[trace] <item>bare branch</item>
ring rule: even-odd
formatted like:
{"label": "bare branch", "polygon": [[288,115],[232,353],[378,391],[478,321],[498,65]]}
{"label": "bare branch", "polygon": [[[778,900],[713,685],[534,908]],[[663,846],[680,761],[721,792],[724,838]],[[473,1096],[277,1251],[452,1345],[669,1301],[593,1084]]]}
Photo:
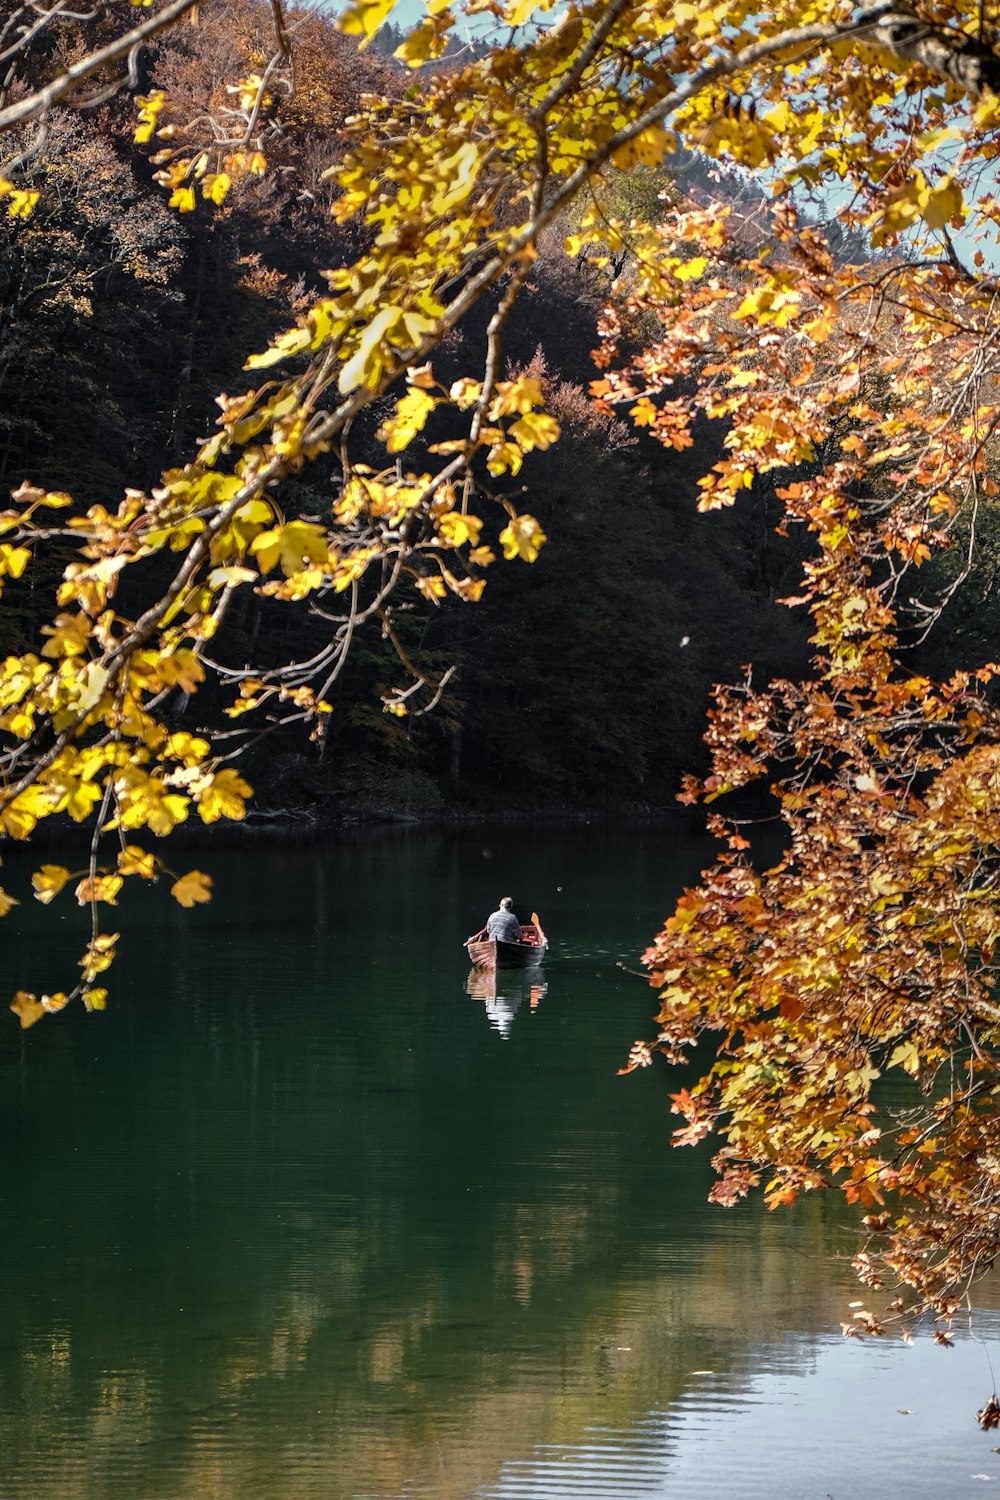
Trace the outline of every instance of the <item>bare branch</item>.
{"label": "bare branch", "polygon": [[173,0],[163,10],[150,17],[122,37],[73,64],[48,84],[0,111],[0,131],[8,130],[29,120],[43,116],[55,105],[70,97],[85,79],[101,69],[128,58],[135,48],[152,36],[167,28],[197,4],[199,0]]}

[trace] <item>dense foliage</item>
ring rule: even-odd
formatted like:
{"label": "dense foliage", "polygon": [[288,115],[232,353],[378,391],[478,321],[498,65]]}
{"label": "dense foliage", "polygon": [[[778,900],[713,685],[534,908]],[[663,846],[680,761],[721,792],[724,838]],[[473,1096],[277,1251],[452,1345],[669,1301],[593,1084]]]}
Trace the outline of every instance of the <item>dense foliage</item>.
{"label": "dense foliage", "polygon": [[[730,675],[749,652],[787,670],[801,652],[800,633],[770,602],[792,578],[788,554],[749,513],[724,528],[691,515],[699,466],[596,414],[586,394],[609,273],[565,256],[559,227],[543,240],[525,292],[505,326],[504,362],[538,377],[568,440],[523,472],[543,529],[561,540],[542,560],[544,591],[514,570],[492,582],[475,614],[438,598],[416,618],[397,616],[395,627],[426,671],[456,667],[433,716],[399,718],[382,707],[400,663],[380,632],[357,633],[330,723],[312,748],[298,732],[270,735],[263,754],[247,753],[258,806],[314,818],[350,816],[362,790],[368,806],[435,809],[441,800],[474,807],[664,806],[672,798],[680,770],[697,760],[705,693],[714,674]],[[52,117],[44,152],[23,176],[41,196],[31,216],[7,219],[4,304],[10,327],[0,347],[0,376],[11,395],[0,416],[0,483],[12,490],[26,476],[47,491],[68,491],[81,509],[158,478],[211,425],[218,391],[236,389],[243,360],[323,285],[323,269],[352,259],[358,234],[330,220],[336,188],[323,174],[344,148],[344,119],[360,111],[363,94],[406,87],[406,71],[363,52],[320,16],[307,16],[295,24],[296,87],[268,144],[269,169],[193,215],[172,212],[134,137],[135,106],[118,98],[96,113]],[[226,87],[266,51],[267,12],[250,4],[213,11],[161,37],[144,58],[144,87],[162,86],[178,119],[228,100]],[[247,589],[225,615],[212,657],[272,665],[322,649],[329,622],[288,612]],[[8,588],[0,634],[7,651],[38,650],[48,609],[34,558],[20,589]],[[441,371],[457,376],[483,334],[495,296],[442,353]],[[677,174],[665,169],[614,177],[613,199],[639,185],[647,209]],[[306,516],[320,505],[326,473],[286,486],[285,510]],[[198,726],[228,727],[213,685],[205,685]],[[376,462],[375,423],[358,436],[361,457]],[[613,551],[590,545],[595,523],[618,538]]]}
{"label": "dense foliage", "polygon": [[[19,484],[5,522],[0,826],[15,839],[63,813],[92,830],[90,865],[76,889],[95,917],[77,993],[96,1006],[115,942],[96,915],[131,875],[154,878],[165,866],[136,836],[243,814],[250,787],[232,759],[303,725],[324,769],[395,755],[468,787],[659,801],[710,657],[718,676],[756,655],[755,677],[719,692],[709,725],[710,774],[686,784],[687,800],[737,798],[715,825],[727,848],[646,955],[663,1001],[654,1045],[674,1061],[709,1034],[715,1062],[676,1102],[687,1141],[721,1131],[719,1200],[731,1201],[763,1179],[772,1204],[833,1183],[868,1211],[862,1278],[894,1289],[894,1312],[949,1317],[1000,1244],[996,975],[999,723],[983,626],[966,604],[960,636],[930,644],[941,611],[992,581],[998,376],[994,318],[1000,203],[994,193],[1000,59],[980,9],[956,3],[819,8],[807,0],[660,5],[588,0],[552,11],[524,0],[467,6],[507,28],[500,39],[456,46],[452,13],[435,3],[389,59],[353,47],[376,36],[393,0],[356,0],[335,32],[319,17],[252,3],[192,8],[181,0],[135,28],[131,6],[106,7],[107,42],[59,5],[41,35],[10,31],[7,124],[21,153],[0,184],[8,209],[3,260],[10,327],[0,378],[19,391],[4,419],[5,479]],[[756,868],[741,817],[777,806],[786,842],[772,869]],[[797,661],[795,626],[776,634],[767,608],[777,593],[812,616],[813,664]],[[877,1112],[872,1087],[889,1072],[917,1085],[906,1116]],[[86,77],[98,116],[52,113],[75,102],[64,79]],[[63,992],[14,1000],[26,1025],[67,1002]],[[140,89],[138,120],[114,88],[126,53]],[[53,900],[72,876],[47,864],[34,877],[38,899]],[[208,898],[209,879],[194,870],[172,886],[184,905]],[[705,513],[751,498],[747,520],[690,515],[691,492]],[[863,1308],[855,1326],[880,1332],[885,1317]],[[596,342],[602,374],[592,384],[584,351]],[[498,553],[538,571],[494,569]]]}

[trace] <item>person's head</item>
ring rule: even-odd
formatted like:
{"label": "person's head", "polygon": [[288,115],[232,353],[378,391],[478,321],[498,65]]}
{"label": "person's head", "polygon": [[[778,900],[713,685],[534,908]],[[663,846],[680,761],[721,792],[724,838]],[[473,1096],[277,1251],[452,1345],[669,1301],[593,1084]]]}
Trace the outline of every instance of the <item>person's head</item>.
{"label": "person's head", "polygon": [[513,909],[513,900],[508,896],[504,896],[500,902],[500,910],[511,912]]}

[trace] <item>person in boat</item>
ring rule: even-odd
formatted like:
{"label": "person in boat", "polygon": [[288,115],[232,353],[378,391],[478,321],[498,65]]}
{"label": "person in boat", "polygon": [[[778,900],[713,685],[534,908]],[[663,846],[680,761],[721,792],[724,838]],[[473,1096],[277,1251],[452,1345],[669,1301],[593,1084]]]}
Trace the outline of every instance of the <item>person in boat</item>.
{"label": "person in boat", "polygon": [[489,916],[485,928],[486,940],[499,941],[517,943],[522,941],[522,931],[513,910],[513,899],[506,895],[500,902],[497,910]]}

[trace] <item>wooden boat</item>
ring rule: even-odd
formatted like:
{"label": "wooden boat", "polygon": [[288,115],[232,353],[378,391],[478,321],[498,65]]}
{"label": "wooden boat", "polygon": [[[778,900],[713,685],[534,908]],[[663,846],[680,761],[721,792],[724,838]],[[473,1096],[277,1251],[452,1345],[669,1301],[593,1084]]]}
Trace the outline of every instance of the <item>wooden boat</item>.
{"label": "wooden boat", "polygon": [[549,948],[537,914],[533,912],[530,923],[521,924],[522,941],[517,943],[486,939],[485,929],[465,940],[465,946],[471,962],[476,969],[525,968],[540,964]]}

